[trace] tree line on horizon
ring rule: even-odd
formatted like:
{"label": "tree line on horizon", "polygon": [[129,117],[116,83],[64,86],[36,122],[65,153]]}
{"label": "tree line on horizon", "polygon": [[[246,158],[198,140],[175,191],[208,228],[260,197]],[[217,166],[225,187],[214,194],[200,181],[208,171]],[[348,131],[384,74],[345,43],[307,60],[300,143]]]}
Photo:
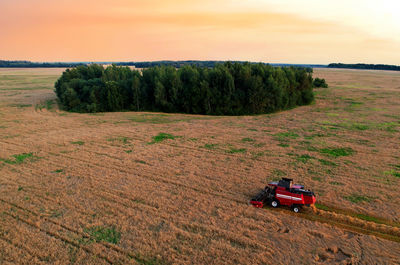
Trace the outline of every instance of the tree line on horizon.
{"label": "tree line on horizon", "polygon": [[55,84],[55,91],[64,109],[76,112],[140,111],[148,111],[216,115],[237,115],[269,113],[309,104],[314,101],[312,70],[298,67],[275,67],[264,64],[238,63],[227,62],[211,68],[192,65],[186,65],[178,69],[171,66],[159,66],[147,68],[141,71],[133,70],[127,67],[113,65],[106,68],[96,64],[75,67],[64,72]]}
{"label": "tree line on horizon", "polygon": [[[176,68],[180,68],[186,65],[195,65],[201,67],[214,67],[218,64],[222,64],[228,61],[222,61],[208,60],[205,61],[195,60],[173,61],[169,60],[158,61],[128,62],[33,62],[24,60],[12,61],[0,60],[0,68],[66,68],[75,67],[81,65],[89,65],[94,63],[104,65],[109,65],[114,64],[118,66],[133,66],[136,68],[146,68],[158,66],[172,66]],[[279,67],[287,67],[291,66],[300,67],[305,67],[311,69],[314,67],[325,67],[322,65],[298,64],[293,65],[291,64],[271,64],[272,66]],[[259,64],[255,62],[234,61],[229,61],[233,63],[244,63]]]}
{"label": "tree line on horizon", "polygon": [[336,63],[332,63],[328,65],[328,68],[339,68],[354,69],[373,70],[385,70],[400,71],[400,66],[393,65],[379,64],[361,64],[363,63],[355,64],[350,64]]}
{"label": "tree line on horizon", "polygon": [[0,68],[58,68],[75,67],[81,65],[85,65],[85,63],[76,63],[56,62],[45,62],[41,63],[26,61],[10,61],[0,60]]}

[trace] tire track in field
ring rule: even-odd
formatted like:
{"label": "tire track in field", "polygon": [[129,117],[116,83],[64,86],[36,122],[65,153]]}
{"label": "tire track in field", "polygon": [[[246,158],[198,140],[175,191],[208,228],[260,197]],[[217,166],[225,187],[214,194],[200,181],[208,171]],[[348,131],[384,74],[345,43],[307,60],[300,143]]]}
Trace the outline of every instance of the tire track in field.
{"label": "tire track in field", "polygon": [[[65,243],[81,249],[85,251],[90,254],[95,255],[104,260],[108,263],[110,264],[114,264],[114,262],[108,257],[100,253],[96,253],[92,252],[90,248],[85,246],[82,246],[78,243],[72,240],[58,234],[58,233],[50,231],[40,227],[40,226],[33,222],[28,219],[22,218],[20,216],[7,212],[3,211],[3,214],[7,215],[11,217],[20,222],[25,223],[25,224],[42,232],[49,236],[57,239]],[[2,200],[0,201],[4,202],[6,201]]]}
{"label": "tire track in field", "polygon": [[[146,171],[152,171],[153,175],[141,175],[134,172],[136,168],[129,167],[126,165],[121,165],[120,162],[121,160],[115,157],[111,158],[120,163],[119,165],[113,166],[115,163],[109,166],[107,166],[104,164],[95,163],[90,160],[62,154],[50,152],[46,153],[57,157],[63,157],[72,160],[79,161],[87,166],[89,164],[94,165],[101,168],[106,168],[119,171],[128,174],[133,175],[147,179],[152,179],[153,181],[158,180],[161,182],[172,185],[185,187],[199,192],[203,193],[209,190],[209,186],[198,188],[181,181],[183,178],[175,178],[175,181],[170,179],[174,176],[162,177],[156,177],[159,175],[159,171],[154,169],[150,166],[147,166]],[[242,195],[237,193],[233,193],[228,190],[224,190],[224,194],[218,193],[214,193],[209,195],[226,197],[225,194],[230,194],[234,196]],[[173,167],[169,167],[165,166],[167,168],[176,173],[177,173]],[[79,150],[89,154],[95,153],[85,150]],[[121,167],[128,168],[132,171],[122,169]],[[205,175],[201,176],[209,179],[209,177]],[[238,202],[240,201],[236,200],[233,197],[231,198]],[[216,185],[214,181],[212,186]],[[105,153],[101,153],[102,155],[106,155]],[[24,147],[22,144],[20,147]],[[197,185],[201,185],[200,183]]]}
{"label": "tire track in field", "polygon": [[[96,192],[99,196],[113,203],[123,206],[123,208],[132,209],[132,199],[126,198],[130,204],[122,203],[120,196],[116,196],[108,190],[104,192],[110,197],[106,198],[104,196],[104,194],[92,190],[92,194],[96,194]],[[210,226],[196,225],[201,228],[202,231],[210,231],[215,234],[219,234],[219,237],[224,238],[228,241],[231,241],[230,237],[234,238],[238,236],[235,234],[227,230],[221,229],[217,227],[214,227],[210,230]],[[248,241],[249,240],[254,241],[250,243],[260,249],[262,245],[253,239],[246,237]],[[159,217],[164,218],[165,216],[157,212],[151,211],[151,214]],[[183,228],[188,226],[187,221],[181,218],[179,223],[183,224]],[[137,204],[133,204],[135,210],[139,210],[143,211],[143,208],[138,206]],[[170,209],[166,212],[173,212],[177,209]],[[240,242],[242,239],[234,239],[235,242]],[[230,199],[226,199],[227,203],[231,201]],[[174,216],[174,219],[177,220],[177,216]],[[246,245],[246,242],[241,244]],[[229,234],[226,236],[223,234]]]}
{"label": "tire track in field", "polygon": [[37,255],[28,249],[26,247],[25,249],[23,245],[13,243],[11,240],[4,238],[0,234],[0,240],[1,240],[7,244],[21,251],[22,253],[27,254],[32,258],[37,258],[37,259],[45,264],[46,260],[42,257],[38,255]]}
{"label": "tire track in field", "polygon": [[[242,235],[237,235],[236,233],[214,226],[190,223],[187,220],[180,217],[174,216],[174,224],[178,228],[193,234],[200,234],[205,237],[209,234],[212,234],[215,239],[215,237],[223,239],[228,242],[235,242],[244,246],[248,246],[254,249],[262,250],[265,253],[271,254],[262,243],[252,238]],[[2,203],[6,203],[21,210],[29,213],[36,217],[53,224],[59,226],[64,229],[80,235],[84,238],[91,239],[90,235],[84,233],[55,221],[26,208],[20,206],[14,203],[1,199]],[[121,208],[126,211],[125,216],[135,217],[125,210],[128,209],[133,209],[131,205],[120,202],[120,198],[116,195],[117,199],[108,199],[108,201],[125,207]],[[122,253],[131,258],[136,258],[132,254],[116,246],[107,243],[97,242],[108,248]],[[164,219],[166,215],[152,211],[150,215],[159,217],[160,219]],[[144,211],[141,207],[135,205],[134,209]],[[13,216],[13,217],[19,220],[22,218]],[[197,230],[197,233],[190,231],[191,230]],[[63,240],[60,235],[57,239]],[[5,213],[8,215],[12,216],[11,214]],[[80,246],[76,245],[74,246],[78,247]]]}
{"label": "tire track in field", "polygon": [[[194,187],[187,184],[175,180],[171,180],[167,177],[158,177],[151,175],[147,175],[135,173],[129,170],[133,170],[135,169],[131,168],[128,170],[121,168],[117,166],[100,164],[98,163],[93,163],[93,161],[88,160],[80,158],[69,156],[62,154],[53,153],[49,152],[48,154],[55,156],[59,156],[84,163],[85,165],[90,164],[99,168],[105,168],[122,172],[126,174],[133,175],[137,177],[155,181],[156,182],[160,182],[171,185],[176,187],[177,186],[192,190],[198,192],[202,194],[207,194],[218,197],[225,198],[225,199],[239,203],[243,203],[243,201],[224,195],[230,192],[223,191],[224,193],[211,192],[203,187],[201,188]],[[231,194],[234,195],[240,195],[238,194]],[[124,165],[120,165],[121,167]]]}
{"label": "tire track in field", "polygon": [[[111,244],[107,242],[100,241],[96,241],[93,237],[86,233],[57,222],[38,213],[29,209],[20,206],[16,204],[0,198],[0,202],[10,205],[10,206],[28,214],[27,218],[24,218],[19,215],[5,211],[2,213],[13,218],[18,221],[20,221],[45,233],[49,236],[53,237],[63,242],[84,250],[88,253],[98,256],[106,261],[111,264],[115,264],[115,261],[110,259],[108,256],[93,252],[90,247],[83,245],[57,233],[43,228],[35,222],[30,220],[38,220],[47,222],[52,224],[59,228],[58,231],[60,231],[60,228],[66,230],[75,234],[81,236],[81,238],[89,240],[108,249],[116,252],[123,255],[126,259],[125,262],[128,262],[129,259],[135,259],[137,255],[134,255],[115,245]],[[17,213],[16,211],[13,212]]]}
{"label": "tire track in field", "polygon": [[311,221],[323,223],[328,224],[332,226],[358,234],[371,235],[395,242],[400,243],[400,229],[394,225],[380,224],[371,221],[367,221],[355,218],[350,215],[339,213],[334,210],[332,212],[323,210],[317,209],[313,211],[306,211],[299,213],[294,213],[286,209],[278,208],[280,209],[274,209],[274,211],[295,217],[306,219]]}

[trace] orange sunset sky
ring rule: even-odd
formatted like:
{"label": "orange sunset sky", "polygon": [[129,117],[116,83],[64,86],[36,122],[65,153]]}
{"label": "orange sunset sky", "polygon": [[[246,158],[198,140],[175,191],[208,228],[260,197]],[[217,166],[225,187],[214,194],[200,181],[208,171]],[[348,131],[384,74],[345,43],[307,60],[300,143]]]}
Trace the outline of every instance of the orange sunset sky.
{"label": "orange sunset sky", "polygon": [[342,0],[330,1],[318,0],[282,0],[278,1],[266,0],[204,0],[200,1],[182,0],[14,0],[0,0],[0,59],[11,60],[54,61],[137,61],[160,60],[239,60],[278,63],[326,63],[335,62],[354,63],[358,62],[371,63],[400,64],[400,1]]}

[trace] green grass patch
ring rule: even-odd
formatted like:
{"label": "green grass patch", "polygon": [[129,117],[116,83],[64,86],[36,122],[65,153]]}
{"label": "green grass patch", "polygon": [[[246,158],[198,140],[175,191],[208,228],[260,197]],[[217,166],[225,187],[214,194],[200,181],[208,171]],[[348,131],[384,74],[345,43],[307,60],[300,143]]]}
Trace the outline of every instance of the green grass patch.
{"label": "green grass patch", "polygon": [[159,133],[159,134],[153,137],[152,138],[152,142],[149,142],[149,144],[153,144],[162,142],[162,141],[170,139],[172,140],[176,138],[176,137],[170,134],[166,133]]}
{"label": "green grass patch", "polygon": [[254,147],[258,148],[263,147],[267,144],[265,143],[256,143],[255,142]]}
{"label": "green grass patch", "polygon": [[307,163],[310,159],[314,159],[315,158],[307,154],[299,156],[296,158],[296,160],[301,162],[303,163]]}
{"label": "green grass patch", "polygon": [[217,149],[215,148],[219,145],[217,144],[206,144],[203,146],[201,147],[207,149],[212,150]]}
{"label": "green grass patch", "polygon": [[124,150],[124,152],[128,154],[133,152],[133,150]]}
{"label": "green grass patch", "polygon": [[15,138],[20,136],[20,134],[17,134],[13,135],[9,135],[2,137],[5,139],[10,139]]}
{"label": "green grass patch", "polygon": [[331,210],[328,206],[317,203],[315,203],[315,207],[318,209],[326,211],[331,211]]}
{"label": "green grass patch", "polygon": [[378,112],[384,111],[386,109],[380,108],[370,108],[371,111]]}
{"label": "green grass patch", "polygon": [[368,202],[370,202],[374,199],[372,198],[371,197],[358,194],[353,194],[349,196],[346,196],[343,198],[353,203]]}
{"label": "green grass patch", "polygon": [[325,137],[326,135],[321,133],[317,133],[315,134],[304,136],[304,139],[309,140],[311,140],[315,138],[316,137]]}
{"label": "green grass patch", "polygon": [[282,147],[286,147],[284,148],[289,147],[289,144],[283,143],[279,143],[278,146]]}
{"label": "green grass patch", "polygon": [[353,99],[349,98],[346,98],[344,99],[346,103],[349,103],[349,107],[354,108],[358,107],[364,104],[363,102],[357,101]]}
{"label": "green grass patch", "polygon": [[382,123],[377,125],[378,129],[383,130],[389,132],[396,132],[398,131],[398,127],[400,127],[400,122],[385,122],[387,123]]}
{"label": "green grass patch", "polygon": [[20,164],[24,162],[26,161],[24,160],[34,161],[38,159],[39,157],[36,156],[31,153],[24,153],[20,154],[12,155],[13,159],[1,159],[0,157],[0,161],[3,161],[4,163],[11,164]]}
{"label": "green grass patch", "polygon": [[121,233],[114,228],[116,227],[107,227],[97,226],[85,230],[89,234],[93,237],[95,241],[100,242],[102,241],[114,244],[118,244],[120,240],[121,236]]}
{"label": "green grass patch", "polygon": [[363,220],[376,223],[379,224],[387,224],[388,222],[377,217],[372,216],[360,213],[349,213],[344,210],[340,209],[333,209],[325,205],[319,204],[320,203],[315,203],[315,207],[318,209],[331,212],[335,212],[344,213],[353,217]]}
{"label": "green grass patch", "polygon": [[353,154],[354,154],[355,151],[351,148],[325,148],[320,150],[320,153],[329,155],[334,157],[349,156]]}
{"label": "green grass patch", "polygon": [[52,172],[54,173],[61,173],[65,170],[63,169],[58,169],[54,171]]}
{"label": "green grass patch", "polygon": [[255,140],[251,138],[244,138],[240,141],[245,142],[255,142]]}
{"label": "green grass patch", "polygon": [[145,161],[141,160],[134,160],[134,162],[142,164],[147,164]]}
{"label": "green grass patch", "polygon": [[[88,113],[88,115],[93,116],[103,116],[106,114],[102,113]],[[117,121],[116,123],[118,123]]]}
{"label": "green grass patch", "polygon": [[45,105],[45,106],[47,110],[52,110],[53,109],[53,105],[56,103],[52,100],[46,100]]}
{"label": "green grass patch", "polygon": [[337,164],[333,162],[326,160],[322,159],[318,159],[318,160],[322,165],[333,166],[337,166]]}
{"label": "green grass patch", "polygon": [[375,217],[363,214],[355,214],[355,218],[356,217],[363,220],[377,223],[384,223],[381,220]]}
{"label": "green grass patch", "polygon": [[334,181],[332,181],[330,182],[328,183],[332,185],[342,186],[345,185],[343,183]]}
{"label": "green grass patch", "polygon": [[140,123],[161,124],[173,123],[182,122],[189,122],[193,120],[203,120],[216,119],[220,118],[215,116],[211,117],[209,116],[193,115],[189,116],[179,115],[156,114],[139,114],[141,115],[137,115],[129,117],[128,120],[134,122]]}
{"label": "green grass patch", "polygon": [[7,106],[21,108],[30,107],[33,105],[31,104],[11,104]]}
{"label": "green grass patch", "polygon": [[119,137],[109,138],[108,137],[107,141],[114,142],[119,142],[123,144],[127,144],[128,143],[130,138],[122,136]]}
{"label": "green grass patch", "polygon": [[364,124],[356,123],[355,123],[351,125],[351,129],[362,130],[368,130],[369,128],[369,126]]}
{"label": "green grass patch", "polygon": [[161,114],[142,114],[144,115],[139,115],[128,118],[131,121],[141,123],[145,123],[160,124],[174,122],[169,119],[169,115]]}
{"label": "green grass patch", "polygon": [[231,154],[236,153],[244,153],[248,150],[244,148],[231,148],[228,150],[226,150],[226,152]]}
{"label": "green grass patch", "polygon": [[86,144],[82,141],[75,141],[70,143],[73,143],[71,144],[78,145],[82,145]]}
{"label": "green grass patch", "polygon": [[352,103],[351,101],[350,107],[358,107],[364,104],[365,103],[361,102],[353,101]]}
{"label": "green grass patch", "polygon": [[393,170],[387,171],[385,171],[384,174],[387,175],[392,175],[392,176],[400,178],[400,172],[397,171],[392,169]]}
{"label": "green grass patch", "polygon": [[306,146],[306,150],[311,152],[315,152],[319,150],[315,147],[310,145],[308,146]]}
{"label": "green grass patch", "polygon": [[52,212],[51,210],[50,217],[57,218],[63,215],[63,212],[59,210],[53,210]]}
{"label": "green grass patch", "polygon": [[55,104],[54,100],[47,100],[43,103],[40,103],[35,105],[35,109],[36,111],[39,110],[41,111],[42,109],[46,109],[50,111],[53,109],[53,105]]}
{"label": "green grass patch", "polygon": [[253,160],[254,159],[256,159],[265,155],[264,152],[251,152]]}
{"label": "green grass patch", "polygon": [[340,115],[337,113],[327,113],[326,115],[328,116],[337,117]]}
{"label": "green grass patch", "polygon": [[32,159],[34,157],[33,153],[22,153],[24,154],[13,155],[13,157],[14,157],[17,164],[23,163],[27,158]]}
{"label": "green grass patch", "polygon": [[312,177],[312,181],[313,180],[317,181],[322,182],[322,178],[320,177]]}
{"label": "green grass patch", "polygon": [[276,139],[283,141],[281,140],[292,139],[296,139],[300,136],[296,133],[292,132],[281,132],[283,133],[278,133],[274,135]]}

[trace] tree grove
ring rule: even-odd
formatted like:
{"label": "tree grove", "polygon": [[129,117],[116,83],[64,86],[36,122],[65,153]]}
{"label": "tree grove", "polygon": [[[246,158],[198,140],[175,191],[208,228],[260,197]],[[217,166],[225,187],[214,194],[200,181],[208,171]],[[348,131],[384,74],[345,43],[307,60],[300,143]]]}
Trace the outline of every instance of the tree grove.
{"label": "tree grove", "polygon": [[269,113],[309,104],[314,100],[312,71],[306,68],[290,67],[274,67],[265,64],[237,63],[226,62],[211,68],[191,65],[186,65],[178,69],[171,66],[159,66],[147,68],[140,71],[131,69],[127,67],[113,65],[106,68],[96,64],[78,66],[65,71],[55,84],[55,91],[64,109],[77,112],[134,111],[151,111],[217,115],[240,115]]}

